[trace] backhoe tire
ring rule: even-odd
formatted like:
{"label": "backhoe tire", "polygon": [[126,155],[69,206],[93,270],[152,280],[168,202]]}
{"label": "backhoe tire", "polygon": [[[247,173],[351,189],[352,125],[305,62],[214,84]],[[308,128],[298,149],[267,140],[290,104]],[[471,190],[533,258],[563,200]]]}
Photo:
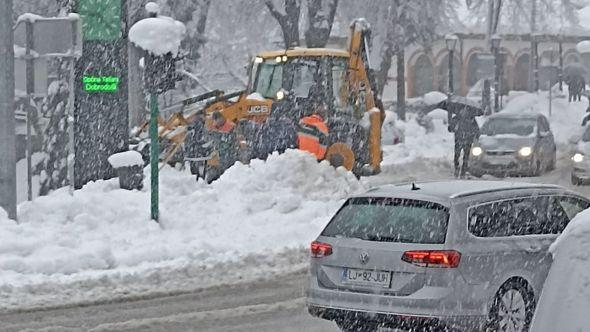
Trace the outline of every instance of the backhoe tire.
{"label": "backhoe tire", "polygon": [[220,167],[216,166],[208,166],[206,170],[205,179],[208,184],[210,184],[214,181],[218,179],[223,173],[223,171]]}
{"label": "backhoe tire", "polygon": [[340,154],[336,153],[331,155],[329,161],[330,165],[336,168],[340,167],[344,165],[344,157]]}

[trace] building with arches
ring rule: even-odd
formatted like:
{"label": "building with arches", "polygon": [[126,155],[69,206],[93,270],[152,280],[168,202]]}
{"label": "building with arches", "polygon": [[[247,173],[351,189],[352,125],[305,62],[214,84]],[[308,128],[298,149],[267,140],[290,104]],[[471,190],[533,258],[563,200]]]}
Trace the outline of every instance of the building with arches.
{"label": "building with arches", "polygon": [[[434,90],[444,92],[448,92],[448,72],[449,54],[444,38],[435,42],[427,49],[417,45],[411,45],[405,49],[405,65],[406,93],[408,97],[417,97]],[[565,79],[568,73],[583,68],[590,67],[590,58],[584,61],[584,56],[576,50],[577,43],[590,37],[578,36],[548,35],[534,35],[537,46],[539,85],[539,89],[547,89],[549,82],[558,83],[560,76]],[[457,33],[458,40],[454,53],[453,65],[454,87],[456,94],[464,95],[479,81],[484,78],[493,78],[493,59],[485,34],[467,33]],[[500,90],[505,93],[511,90],[528,90],[532,81],[529,77],[529,68],[531,61],[531,38],[531,34],[501,34],[500,59],[501,77]],[[388,83],[384,90],[384,96],[394,96],[396,89],[396,77],[397,69],[394,64],[390,71]],[[586,70],[586,74],[590,74],[590,70]]]}

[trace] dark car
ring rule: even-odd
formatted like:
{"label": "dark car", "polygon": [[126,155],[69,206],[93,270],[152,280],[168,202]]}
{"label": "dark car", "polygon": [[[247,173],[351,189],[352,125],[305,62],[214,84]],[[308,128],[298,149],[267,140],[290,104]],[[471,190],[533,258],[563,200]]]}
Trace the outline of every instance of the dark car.
{"label": "dark car", "polygon": [[518,175],[525,176],[536,176],[545,171],[554,169],[556,161],[556,146],[549,122],[544,115],[533,113],[510,113],[506,112],[493,115],[488,118],[481,127],[481,136],[471,150],[471,159],[469,171],[473,175],[479,177],[486,173],[496,176]]}

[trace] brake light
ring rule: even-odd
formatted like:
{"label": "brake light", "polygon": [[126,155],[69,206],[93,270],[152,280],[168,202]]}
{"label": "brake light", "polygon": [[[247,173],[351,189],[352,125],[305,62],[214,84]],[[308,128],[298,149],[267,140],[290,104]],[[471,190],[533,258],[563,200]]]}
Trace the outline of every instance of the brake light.
{"label": "brake light", "polygon": [[406,251],[402,256],[402,260],[411,264],[423,267],[448,268],[455,268],[459,266],[461,256],[460,252],[452,250],[426,250],[422,251]]}
{"label": "brake light", "polygon": [[311,253],[312,257],[317,258],[328,256],[332,254],[332,246],[329,244],[316,241],[311,242]]}

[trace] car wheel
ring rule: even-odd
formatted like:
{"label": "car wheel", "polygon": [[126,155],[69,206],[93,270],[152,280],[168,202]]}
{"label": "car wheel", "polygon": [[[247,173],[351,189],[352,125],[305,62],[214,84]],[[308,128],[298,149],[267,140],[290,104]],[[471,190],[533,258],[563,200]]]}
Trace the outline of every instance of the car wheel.
{"label": "car wheel", "polygon": [[467,173],[472,176],[477,178],[481,178],[483,175],[483,173],[478,171],[470,171]]}
{"label": "car wheel", "polygon": [[536,305],[532,291],[525,282],[517,280],[511,280],[503,285],[498,292],[490,309],[489,318],[488,331],[507,332],[525,332],[529,330]]}
{"label": "car wheel", "polygon": [[581,183],[580,179],[573,174],[571,176],[571,181],[572,185],[579,186]]}
{"label": "car wheel", "polygon": [[530,174],[530,176],[531,176],[535,177],[540,175],[541,173],[541,163],[539,159],[535,158],[532,163]]}
{"label": "car wheel", "polygon": [[341,331],[346,332],[374,332],[378,331],[379,326],[377,323],[360,319],[356,320],[350,319],[346,319],[348,320],[337,321],[337,324]]}

